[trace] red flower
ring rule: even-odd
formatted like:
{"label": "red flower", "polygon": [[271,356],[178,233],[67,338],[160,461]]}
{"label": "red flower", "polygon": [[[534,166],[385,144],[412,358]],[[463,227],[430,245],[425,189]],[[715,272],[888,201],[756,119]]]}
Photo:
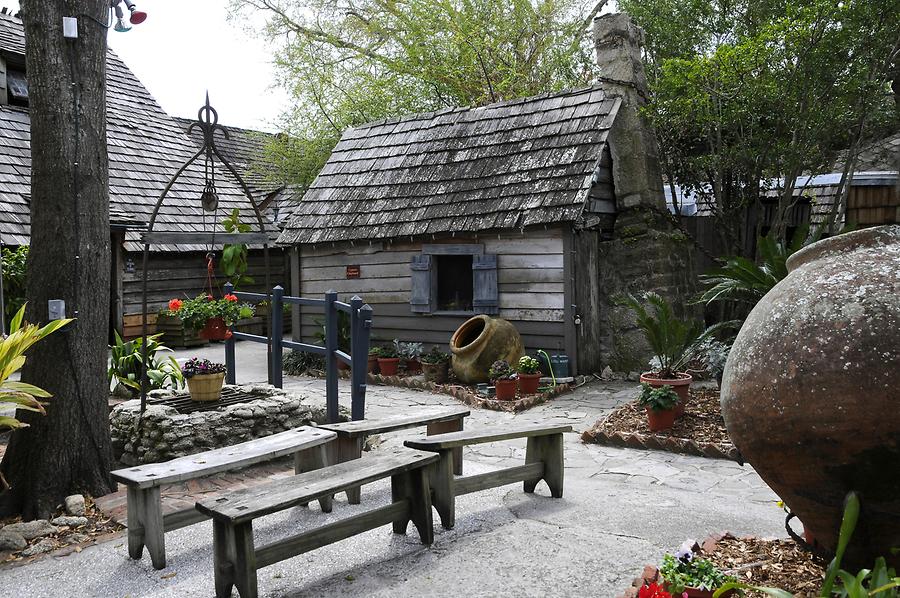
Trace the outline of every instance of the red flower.
{"label": "red flower", "polygon": [[169,301],[168,306],[169,311],[176,312],[182,308],[183,302],[182,300],[175,298]]}
{"label": "red flower", "polygon": [[214,301],[214,297],[211,295],[207,295],[207,299],[210,301]]}
{"label": "red flower", "polygon": [[672,598],[671,594],[664,589],[663,586],[655,583],[650,583],[650,584],[642,586],[639,591],[639,598]]}
{"label": "red flower", "polygon": [[237,296],[233,294],[228,294],[224,296],[224,299],[230,302],[237,302],[238,300]]}

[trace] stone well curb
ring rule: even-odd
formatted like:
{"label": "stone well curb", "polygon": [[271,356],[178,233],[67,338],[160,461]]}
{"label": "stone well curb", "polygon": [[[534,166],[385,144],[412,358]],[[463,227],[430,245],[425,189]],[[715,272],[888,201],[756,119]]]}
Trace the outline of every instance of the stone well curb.
{"label": "stone well curb", "polygon": [[586,443],[593,443],[608,446],[646,450],[659,450],[708,458],[730,460],[743,465],[744,462],[740,453],[735,446],[729,443],[702,443],[689,439],[653,434],[643,434],[636,432],[617,432],[609,433],[602,430],[592,429],[585,431],[582,435],[582,441]]}

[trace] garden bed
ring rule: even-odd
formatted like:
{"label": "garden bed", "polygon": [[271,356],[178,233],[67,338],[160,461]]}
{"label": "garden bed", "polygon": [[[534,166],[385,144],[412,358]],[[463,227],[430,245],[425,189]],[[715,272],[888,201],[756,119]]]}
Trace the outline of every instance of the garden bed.
{"label": "garden bed", "polygon": [[[796,543],[790,540],[779,539],[739,538],[726,533],[708,538],[702,544],[701,556],[713,562],[719,570],[734,576],[750,585],[780,588],[792,593],[797,598],[812,598],[818,596],[827,565],[825,561],[804,550]],[[654,566],[646,566],[642,575],[634,580],[633,586],[623,594],[624,598],[635,596],[640,585],[658,581],[658,569]],[[744,594],[746,598],[765,598],[765,593],[749,591]]]}
{"label": "garden bed", "polygon": [[742,463],[741,456],[729,438],[721,413],[718,390],[701,389],[692,392],[684,416],[676,420],[675,425],[669,430],[658,432],[650,432],[645,410],[635,402],[628,403],[619,407],[604,419],[599,421],[589,430],[582,434],[583,442],[650,450],[665,450],[678,453],[732,460]]}

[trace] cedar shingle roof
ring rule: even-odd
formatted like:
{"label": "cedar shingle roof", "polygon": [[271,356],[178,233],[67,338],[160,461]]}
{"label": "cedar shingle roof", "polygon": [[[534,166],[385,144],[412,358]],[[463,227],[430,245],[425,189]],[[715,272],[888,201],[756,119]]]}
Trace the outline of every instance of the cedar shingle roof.
{"label": "cedar shingle roof", "polygon": [[[107,126],[109,161],[109,187],[111,212],[117,221],[148,222],[152,208],[170,177],[198,150],[178,123],[163,111],[149,92],[113,52],[109,51],[107,58]],[[3,105],[0,109],[0,233],[4,244],[28,244],[30,235],[28,197],[30,193],[30,119],[27,109]],[[221,230],[220,222],[225,211],[237,206],[250,215],[252,210],[240,189],[225,173],[217,170],[217,187],[221,206],[217,215],[204,215],[198,200],[203,188],[203,160],[190,167],[173,187],[161,209],[154,230],[188,232]],[[24,34],[21,21],[9,15],[0,15],[0,50],[24,55]],[[154,245],[153,250],[205,250],[205,246],[181,245]],[[139,232],[128,232],[126,247],[130,250],[140,250]]]}
{"label": "cedar shingle roof", "polygon": [[449,232],[523,228],[527,226],[578,220],[619,105],[616,97],[607,98],[599,85],[589,87],[500,103],[477,108],[462,108],[380,121],[346,130],[321,172],[295,208],[278,240],[281,244],[299,244],[426,235]]}

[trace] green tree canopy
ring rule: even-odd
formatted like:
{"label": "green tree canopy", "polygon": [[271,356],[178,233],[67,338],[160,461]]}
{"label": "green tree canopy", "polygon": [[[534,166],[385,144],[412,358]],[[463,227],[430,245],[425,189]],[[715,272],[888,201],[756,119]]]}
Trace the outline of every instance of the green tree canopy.
{"label": "green tree canopy", "polygon": [[265,36],[275,45],[280,84],[290,91],[296,105],[283,119],[282,126],[286,133],[270,145],[270,156],[291,182],[302,185],[311,183],[345,128],[366,122],[408,113],[488,103],[581,85],[593,81],[595,70],[590,36],[584,34],[605,2],[581,0],[232,0],[233,12],[258,11],[266,16]]}

